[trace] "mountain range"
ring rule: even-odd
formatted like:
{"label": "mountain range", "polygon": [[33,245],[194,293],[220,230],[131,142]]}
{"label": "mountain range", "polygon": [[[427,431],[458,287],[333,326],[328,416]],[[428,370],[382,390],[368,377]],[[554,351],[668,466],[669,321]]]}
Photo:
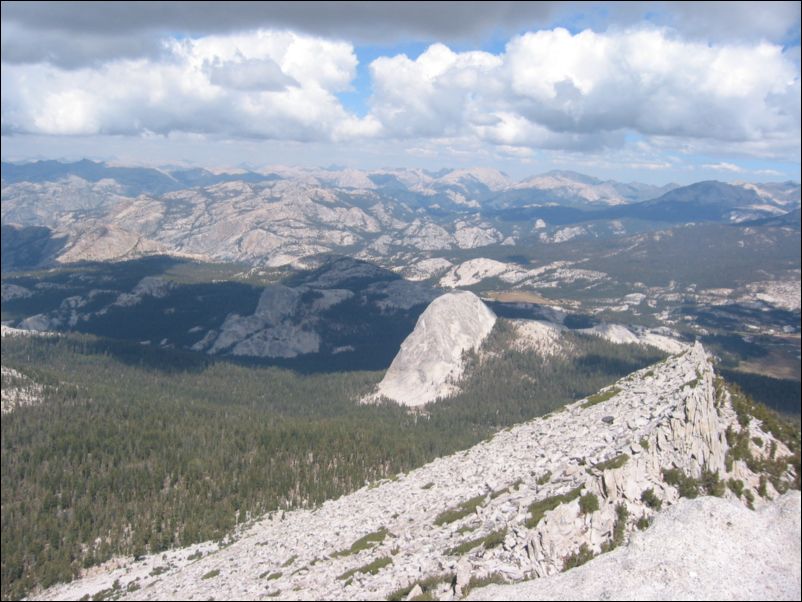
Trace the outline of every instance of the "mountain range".
{"label": "mountain range", "polygon": [[[90,162],[42,162],[2,166],[3,597],[129,599],[197,598],[456,599],[483,595],[482,585],[556,580],[556,574],[578,565],[646,567],[651,532],[681,531],[657,561],[679,575],[684,565],[670,550],[688,549],[692,535],[681,526],[706,511],[719,525],[737,521],[737,541],[753,540],[760,553],[737,558],[756,574],[755,596],[774,586],[798,599],[799,578],[766,577],[765,556],[800,562],[783,537],[800,529],[787,515],[798,507],[799,429],[748,398],[731,380],[780,412],[799,415],[800,239],[799,184],[698,182],[687,186],[620,183],[560,170],[516,182],[488,167],[440,171],[271,168],[259,170],[156,169]],[[749,528],[751,507],[783,525],[777,538]],[[715,589],[727,575],[714,561],[706,587]],[[702,494],[724,498],[699,505],[681,500]]]}
{"label": "mountain range", "polygon": [[[781,216],[799,207],[799,186],[795,183],[734,185],[717,182],[661,187],[603,181],[573,172],[553,172],[515,183],[491,169],[457,170],[435,175],[420,170],[338,171],[279,168],[262,172],[212,172],[204,170],[166,170],[112,166],[86,161],[68,164],[46,161],[22,165],[2,164],[2,220],[6,230],[5,267],[45,265],[48,261],[116,260],[154,254],[168,254],[215,261],[237,261],[269,266],[303,263],[304,258],[322,252],[338,252],[389,265],[408,265],[430,253],[490,247],[525,245],[533,239],[557,243],[576,238],[618,236],[671,223],[703,222],[734,223]],[[22,257],[13,252],[15,241],[20,237],[36,238],[39,252]],[[49,228],[49,241],[41,229],[27,234],[22,228]]]}
{"label": "mountain range", "polygon": [[[590,327],[601,322],[670,330],[675,337],[701,337],[735,365],[745,367],[752,357],[764,355],[772,375],[797,375],[798,342],[786,336],[799,331],[799,185],[793,182],[760,184],[711,182],[663,186],[606,181],[569,171],[554,171],[517,182],[490,168],[445,170],[435,173],[417,169],[354,170],[275,167],[258,170],[157,169],[88,162],[43,161],[25,164],[2,164],[2,252],[4,323],[15,327],[127,333],[134,340],[220,353],[277,359],[307,356],[343,361],[361,354],[386,367],[426,304],[447,289],[469,289],[489,301],[504,315],[537,311],[531,303],[558,307],[561,315],[582,314]],[[363,263],[347,269],[366,271],[358,287],[340,283],[333,267],[331,282],[310,284],[314,270],[328,270],[334,257]],[[359,312],[389,335],[387,349],[371,354],[367,327],[360,329],[354,318]],[[204,298],[181,280],[213,290],[215,302],[200,311],[185,300]],[[127,324],[162,324],[161,333],[142,327],[135,333]],[[282,298],[283,318],[265,306]],[[776,338],[763,343],[752,338],[753,329]],[[161,317],[158,321],[147,313],[158,306]],[[119,278],[125,269],[139,278]],[[157,296],[147,292],[160,281]]]}

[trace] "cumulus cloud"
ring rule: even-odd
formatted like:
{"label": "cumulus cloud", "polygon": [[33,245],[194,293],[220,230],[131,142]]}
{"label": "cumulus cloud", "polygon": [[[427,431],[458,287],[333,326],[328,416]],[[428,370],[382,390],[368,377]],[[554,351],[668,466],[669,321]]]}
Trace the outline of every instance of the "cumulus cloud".
{"label": "cumulus cloud", "polygon": [[48,63],[4,66],[2,77],[2,119],[4,132],[81,135],[189,132],[228,136],[306,140],[331,139],[336,135],[369,134],[374,125],[371,119],[361,120],[345,112],[335,94],[349,88],[358,62],[350,44],[286,32],[259,31],[243,34],[170,41],[163,60],[125,59],[69,71]]}
{"label": "cumulus cloud", "polygon": [[511,87],[517,99],[524,99],[521,113],[558,131],[589,131],[629,128],[647,134],[664,134],[732,140],[751,139],[764,136],[768,132],[799,125],[798,117],[784,114],[783,109],[792,105],[799,92],[798,72],[782,55],[782,48],[771,44],[714,46],[675,39],[660,30],[638,30],[616,34],[597,34],[589,30],[573,35],[562,29],[529,34],[516,38],[507,48]]}
{"label": "cumulus cloud", "polygon": [[471,52],[455,53],[443,44],[433,44],[414,61],[404,55],[377,58],[370,66],[374,90],[372,112],[384,126],[388,134],[398,136],[443,136],[455,133],[474,117],[481,118],[489,117],[480,108],[475,106],[475,94],[484,86],[496,85],[495,73],[502,64],[501,58],[485,52]]}
{"label": "cumulus cloud", "polygon": [[370,67],[374,81],[373,111],[390,135],[415,137],[464,134],[469,131],[493,144],[547,148],[588,148],[622,144],[628,131],[653,136],[708,139],[738,143],[795,139],[798,146],[800,82],[798,65],[779,46],[767,43],[715,45],[685,41],[658,29],[640,29],[601,34],[588,30],[575,34],[560,28],[513,37],[501,55],[474,52],[454,53],[441,44],[433,45],[414,61],[403,55],[375,60]]}
{"label": "cumulus cloud", "polygon": [[257,30],[252,32],[229,35],[213,35],[197,38],[170,42],[174,57],[181,60],[190,68],[198,68],[205,62],[221,61],[235,63],[249,61],[274,62],[282,73],[298,82],[303,86],[315,85],[333,92],[343,91],[348,88],[355,75],[357,60],[353,47],[350,43],[297,34],[289,31]]}
{"label": "cumulus cloud", "polygon": [[377,139],[414,141],[451,139],[494,147],[506,155],[530,156],[526,149],[581,151],[626,147],[633,134],[648,139],[652,147],[675,150],[726,147],[761,156],[798,155],[800,131],[800,78],[798,50],[762,41],[713,44],[683,39],[670,30],[641,27],[600,33],[588,29],[575,34],[559,27],[513,36],[502,52],[456,51],[441,43],[432,44],[418,57],[399,55],[378,57],[369,66],[372,89],[366,116],[358,116],[346,109],[337,95],[353,90],[359,60],[352,43],[286,31],[260,30],[161,40],[157,55],[121,58],[78,68],[61,66],[55,61],[5,63],[2,73],[2,132],[62,135],[124,134],[128,135],[188,133],[222,137],[328,141]]}

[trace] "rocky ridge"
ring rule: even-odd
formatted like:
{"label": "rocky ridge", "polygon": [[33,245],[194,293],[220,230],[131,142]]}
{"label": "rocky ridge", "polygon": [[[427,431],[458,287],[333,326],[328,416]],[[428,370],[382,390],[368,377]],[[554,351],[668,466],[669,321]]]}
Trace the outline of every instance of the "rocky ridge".
{"label": "rocky ridge", "polygon": [[494,585],[473,590],[466,599],[473,600],[671,600],[800,600],[800,493],[794,490],[754,512],[736,502],[709,497],[681,501],[656,517],[653,526],[643,533],[635,536],[629,545],[595,559],[575,570],[538,580],[509,585]]}
{"label": "rocky ridge", "polygon": [[512,321],[517,333],[516,347],[520,349],[533,349],[542,355],[547,356],[559,351],[561,334],[567,332],[573,332],[585,335],[597,336],[615,344],[631,344],[652,346],[670,354],[675,354],[684,351],[688,345],[680,341],[674,336],[667,335],[676,333],[661,334],[665,329],[658,332],[643,328],[629,328],[620,324],[600,323],[592,327],[570,330],[561,323],[562,316],[555,310],[553,320],[532,320],[518,319]]}
{"label": "rocky ridge", "polygon": [[[81,580],[36,594],[39,599],[75,599],[107,590],[123,599],[178,600],[215,599],[381,599],[426,593],[437,599],[457,599],[482,580],[518,581],[558,574],[571,554],[605,551],[629,538],[637,523],[649,523],[661,506],[674,506],[690,483],[729,498],[760,506],[770,497],[795,476],[786,463],[791,451],[758,420],[736,414],[729,391],[718,382],[709,356],[698,343],[681,354],[632,374],[593,396],[568,405],[563,410],[501,432],[473,448],[437,460],[421,468],[372,485],[314,509],[273,512],[257,522],[246,525],[224,542],[209,542],[134,561],[121,560],[95,569]],[[769,480],[754,470],[770,461],[781,468]],[[726,491],[720,479],[741,484]]]}

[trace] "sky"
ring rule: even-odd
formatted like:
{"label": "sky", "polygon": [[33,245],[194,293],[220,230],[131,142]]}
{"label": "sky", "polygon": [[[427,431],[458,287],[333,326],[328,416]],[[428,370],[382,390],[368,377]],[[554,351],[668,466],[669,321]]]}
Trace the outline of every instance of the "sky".
{"label": "sky", "polygon": [[553,169],[569,169],[605,178],[660,184],[708,179],[762,181],[800,179],[800,2],[140,2],[3,2],[0,128],[3,160],[92,159],[129,164],[256,168],[271,165],[426,168],[495,167],[518,179]]}

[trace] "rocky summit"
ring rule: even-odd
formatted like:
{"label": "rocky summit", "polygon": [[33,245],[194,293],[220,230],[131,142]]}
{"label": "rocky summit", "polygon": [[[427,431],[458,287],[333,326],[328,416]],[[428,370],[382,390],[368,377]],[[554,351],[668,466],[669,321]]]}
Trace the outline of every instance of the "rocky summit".
{"label": "rocky summit", "polygon": [[713,494],[760,510],[795,478],[789,449],[772,434],[770,425],[745,413],[730,390],[717,378],[708,352],[698,343],[679,354],[623,378],[614,385],[547,416],[501,431],[489,440],[405,474],[368,485],[354,493],[310,509],[278,511],[243,526],[221,542],[209,542],[137,559],[119,559],[90,570],[78,581],[35,593],[38,599],[77,599],[83,596],[110,595],[122,599],[174,600],[227,599],[409,599],[422,594],[435,599],[458,600],[478,585],[546,578],[625,544],[638,528],[647,528],[656,515],[677,504],[682,496]]}
{"label": "rocky summit", "polygon": [[419,318],[413,331],[403,342],[399,351],[371,399],[387,398],[407,406],[420,406],[457,392],[455,382],[461,377],[464,369],[463,352],[477,350],[491,331],[497,316],[473,293],[466,291],[457,291],[444,294],[433,301]]}

